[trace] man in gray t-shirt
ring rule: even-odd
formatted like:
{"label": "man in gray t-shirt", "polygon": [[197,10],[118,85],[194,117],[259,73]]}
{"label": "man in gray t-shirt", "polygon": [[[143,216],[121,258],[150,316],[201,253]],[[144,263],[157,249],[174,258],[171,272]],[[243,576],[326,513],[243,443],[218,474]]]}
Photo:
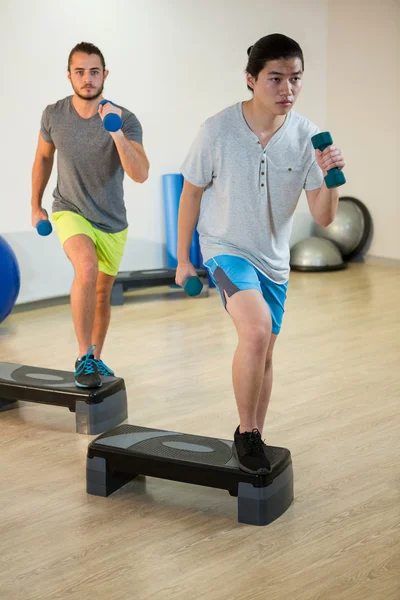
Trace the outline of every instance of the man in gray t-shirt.
{"label": "man in gray t-shirt", "polygon": [[[52,218],[65,252],[74,267],[75,275],[71,293],[71,305],[79,349],[75,367],[75,382],[78,387],[101,387],[101,375],[114,375],[112,371],[100,358],[110,319],[110,294],[122,258],[128,230],[123,191],[124,172],[137,183],[147,180],[149,165],[142,143],[142,129],[137,117],[126,109],[109,102],[100,105],[105,80],[108,74],[102,52],[93,44],[82,42],[72,49],[68,62],[68,76],[75,94],[48,106],[43,113],[32,178],[32,225],[49,218],[41,205],[43,194],[52,171],[54,155],[57,149],[57,185],[54,191]],[[107,131],[103,125],[106,116],[116,119],[119,126],[116,131]]]}
{"label": "man in gray t-shirt", "polygon": [[220,293],[222,300],[236,327],[239,341],[233,363],[233,383],[241,423],[235,432],[233,450],[242,470],[255,474],[269,472],[270,466],[261,437],[272,386],[272,356],[274,344],[281,327],[289,273],[289,243],[294,212],[301,193],[305,189],[311,214],[318,223],[326,226],[334,219],[338,202],[338,190],[325,187],[324,175],[328,169],[344,166],[343,156],[338,148],[331,146],[322,153],[312,149],[311,138],[319,129],[304,117],[291,110],[301,90],[304,65],[302,50],[297,43],[284,35],[274,34],[260,39],[248,52],[247,85],[254,95],[252,99],[227,108],[204,123],[182,167],[185,182],[181,198],[179,215],[177,283],[182,286],[186,278],[197,273],[189,260],[190,242],[197,222],[204,262]]}

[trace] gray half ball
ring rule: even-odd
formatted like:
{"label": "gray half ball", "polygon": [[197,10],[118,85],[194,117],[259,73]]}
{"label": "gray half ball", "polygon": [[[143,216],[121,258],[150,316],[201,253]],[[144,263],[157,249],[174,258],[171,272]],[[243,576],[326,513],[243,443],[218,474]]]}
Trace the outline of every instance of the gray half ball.
{"label": "gray half ball", "polygon": [[363,245],[362,242],[365,235],[366,227],[366,221],[362,210],[357,204],[349,199],[344,199],[339,201],[337,213],[332,223],[326,227],[316,224],[314,226],[314,232],[316,236],[329,240],[336,244],[345,258],[352,254],[356,249]]}
{"label": "gray half ball", "polygon": [[293,270],[306,271],[329,271],[342,269],[348,266],[344,262],[341,254],[338,248],[331,241],[317,237],[312,237],[299,241],[291,248],[290,257],[290,265]]}

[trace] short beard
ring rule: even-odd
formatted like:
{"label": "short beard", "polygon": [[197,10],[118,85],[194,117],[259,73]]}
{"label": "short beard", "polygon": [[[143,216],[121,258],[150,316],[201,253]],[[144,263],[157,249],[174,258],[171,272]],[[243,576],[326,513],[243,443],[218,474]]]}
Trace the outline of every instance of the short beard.
{"label": "short beard", "polygon": [[100,95],[101,97],[104,87],[104,82],[95,95],[88,97],[80,94],[79,91],[74,88],[74,91],[75,93],[80,99],[85,100],[89,102],[90,101],[96,100]]}

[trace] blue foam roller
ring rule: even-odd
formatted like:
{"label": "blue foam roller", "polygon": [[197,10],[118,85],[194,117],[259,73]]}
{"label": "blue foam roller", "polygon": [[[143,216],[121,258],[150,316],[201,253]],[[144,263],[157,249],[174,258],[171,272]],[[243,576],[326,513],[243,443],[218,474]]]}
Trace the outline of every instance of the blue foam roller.
{"label": "blue foam roller", "polygon": [[193,260],[191,260],[192,264],[197,268],[201,268],[202,266],[202,260],[200,248],[199,235],[197,229],[198,228],[195,228],[193,236],[192,244],[191,249],[191,258],[193,252]]}
{"label": "blue foam roller", "polygon": [[199,242],[199,235],[197,231],[197,228],[195,228],[193,235],[191,244],[190,249],[190,261],[196,268],[200,267],[199,258],[199,253],[200,249]]}
{"label": "blue foam roller", "polygon": [[[122,128],[122,120],[120,116],[114,113],[111,113],[106,115],[103,119],[103,125],[106,130],[110,132],[115,132]],[[99,106],[107,103],[111,103],[115,106],[118,106],[109,100],[104,100],[99,103]]]}
{"label": "blue foam roller", "polygon": [[11,247],[4,238],[0,237],[0,314],[0,323],[9,315],[17,299],[20,289],[20,272],[17,259]]}
{"label": "blue foam roller", "polygon": [[[183,185],[184,177],[180,174],[167,174],[162,176],[166,237],[167,259],[167,268],[176,268],[178,263],[177,258],[178,222],[179,203]],[[198,262],[199,258],[199,244],[197,230],[193,235],[190,251],[190,260],[195,267],[199,266]]]}

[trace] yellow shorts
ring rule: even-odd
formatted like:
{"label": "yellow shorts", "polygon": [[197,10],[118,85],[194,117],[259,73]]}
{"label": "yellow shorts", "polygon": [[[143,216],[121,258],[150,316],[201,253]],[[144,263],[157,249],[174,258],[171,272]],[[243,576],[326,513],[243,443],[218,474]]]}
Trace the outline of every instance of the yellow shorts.
{"label": "yellow shorts", "polygon": [[123,255],[128,232],[128,228],[118,233],[106,233],[97,229],[87,220],[79,214],[68,211],[59,211],[52,214],[52,219],[55,225],[56,230],[62,245],[71,237],[78,234],[83,234],[88,236],[93,242],[95,246],[98,259],[98,267],[100,271],[111,276],[117,275]]}

